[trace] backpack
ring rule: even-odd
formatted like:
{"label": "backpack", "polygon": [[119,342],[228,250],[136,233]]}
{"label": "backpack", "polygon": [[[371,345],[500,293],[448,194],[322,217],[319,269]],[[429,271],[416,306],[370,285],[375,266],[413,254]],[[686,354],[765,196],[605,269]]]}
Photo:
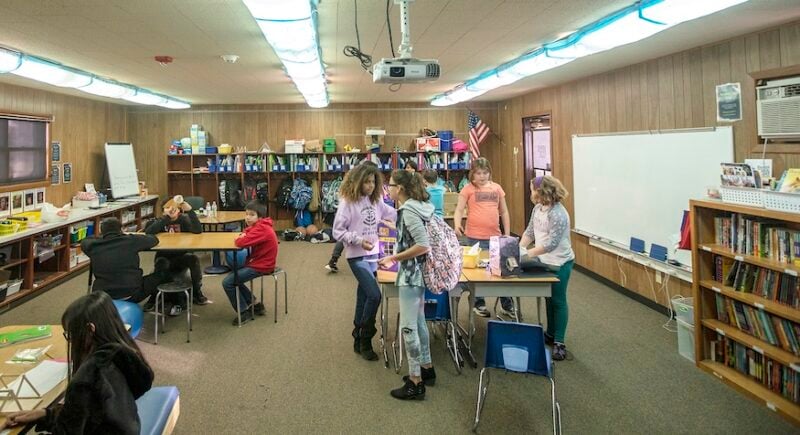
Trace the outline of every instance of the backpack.
{"label": "backpack", "polygon": [[219,190],[220,194],[220,204],[222,210],[234,210],[241,209],[245,206],[242,200],[242,193],[239,181],[234,179],[220,180]]}
{"label": "backpack", "polygon": [[339,204],[339,190],[343,179],[339,177],[333,180],[327,180],[322,183],[322,198],[320,206],[323,213],[335,213]]}
{"label": "backpack", "polygon": [[308,206],[309,211],[313,212],[317,212],[320,207],[320,188],[318,180],[314,178],[311,183],[311,189],[312,193],[310,202]]}
{"label": "backpack", "polygon": [[444,184],[446,191],[451,192],[457,192],[456,188],[452,180],[447,180]]}
{"label": "backpack", "polygon": [[256,199],[256,184],[255,180],[249,179],[245,181],[244,188],[242,194],[242,198],[245,204]]}
{"label": "backpack", "polygon": [[422,266],[423,279],[427,288],[431,293],[438,294],[451,290],[458,285],[462,269],[462,249],[454,230],[439,216],[433,215],[430,220],[424,222],[429,240],[430,249]]}
{"label": "backpack", "polygon": [[256,198],[263,204],[267,205],[268,195],[268,186],[267,182],[258,182],[256,186]]}
{"label": "backpack", "polygon": [[281,183],[278,189],[276,196],[276,202],[279,207],[288,208],[290,207],[289,201],[293,188],[293,182],[291,178],[285,178]]}
{"label": "backpack", "polygon": [[289,200],[289,206],[297,210],[304,210],[310,203],[312,194],[312,190],[307,181],[303,179],[299,178],[294,180],[294,182]]}
{"label": "backpack", "polygon": [[458,190],[459,192],[470,182],[468,179],[468,177],[463,177],[460,182],[458,186]]}

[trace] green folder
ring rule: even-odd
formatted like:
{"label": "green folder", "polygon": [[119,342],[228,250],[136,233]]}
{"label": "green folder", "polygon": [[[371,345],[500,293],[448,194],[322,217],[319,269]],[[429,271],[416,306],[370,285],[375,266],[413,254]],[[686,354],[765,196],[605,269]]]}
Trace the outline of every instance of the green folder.
{"label": "green folder", "polygon": [[51,325],[42,325],[6,333],[0,333],[0,348],[19,343],[50,337],[52,336]]}

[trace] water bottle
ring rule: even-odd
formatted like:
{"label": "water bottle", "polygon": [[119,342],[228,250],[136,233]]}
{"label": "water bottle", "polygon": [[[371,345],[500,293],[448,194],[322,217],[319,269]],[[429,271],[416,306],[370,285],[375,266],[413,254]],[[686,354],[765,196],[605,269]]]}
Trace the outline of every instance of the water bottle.
{"label": "water bottle", "polygon": [[205,216],[209,216],[210,218],[212,210],[210,202],[207,202],[205,206],[204,212]]}
{"label": "water bottle", "polygon": [[216,217],[217,215],[217,204],[214,200],[211,206],[211,211],[212,217]]}

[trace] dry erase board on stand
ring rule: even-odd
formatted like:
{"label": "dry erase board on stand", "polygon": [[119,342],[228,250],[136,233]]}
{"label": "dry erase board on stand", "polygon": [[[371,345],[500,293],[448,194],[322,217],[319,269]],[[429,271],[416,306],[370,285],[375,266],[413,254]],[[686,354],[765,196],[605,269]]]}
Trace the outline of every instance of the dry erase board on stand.
{"label": "dry erase board on stand", "polygon": [[139,195],[139,184],[132,143],[105,143],[105,151],[108,176],[113,198],[116,199]]}
{"label": "dry erase board on stand", "polygon": [[645,240],[648,253],[653,243],[667,247],[669,257],[691,267],[691,253],[687,250],[673,250],[679,237],[683,211],[689,209],[689,199],[705,197],[706,188],[720,184],[720,163],[734,161],[733,131],[730,126],[708,128],[573,136],[573,193],[575,212],[575,230],[628,247],[632,236]]}

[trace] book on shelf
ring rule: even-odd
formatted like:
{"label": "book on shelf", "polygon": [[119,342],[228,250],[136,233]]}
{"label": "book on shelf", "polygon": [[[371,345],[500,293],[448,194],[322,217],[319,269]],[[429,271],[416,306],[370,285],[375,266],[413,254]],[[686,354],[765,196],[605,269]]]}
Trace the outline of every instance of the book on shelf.
{"label": "book on shelf", "polygon": [[715,294],[716,320],[736,328],[745,333],[800,357],[800,325],[744,303],[728,298],[720,294]]}
{"label": "book on shelf", "polygon": [[715,243],[732,250],[733,252],[757,257],[774,259],[781,262],[800,266],[800,231],[790,229],[782,227],[779,222],[746,216],[739,213],[732,213],[727,216],[718,216],[714,218],[715,236]]}
{"label": "book on shelf", "polygon": [[[735,260],[728,264],[728,257],[715,255],[715,265],[714,280],[739,292],[748,293],[795,308],[800,308],[800,280],[795,275],[761,267],[741,261]],[[724,272],[727,267],[727,273]]]}

